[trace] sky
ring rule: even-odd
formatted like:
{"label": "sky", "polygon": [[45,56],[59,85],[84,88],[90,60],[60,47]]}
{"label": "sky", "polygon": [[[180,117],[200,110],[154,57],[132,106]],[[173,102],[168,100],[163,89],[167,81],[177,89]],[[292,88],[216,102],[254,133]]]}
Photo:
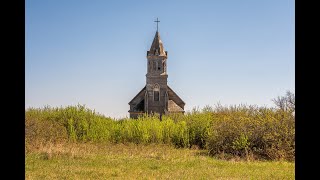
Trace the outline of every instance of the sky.
{"label": "sky", "polygon": [[278,96],[284,96],[287,91],[295,92],[295,9],[293,0],[160,0],[93,0],[26,0],[25,29],[25,108],[41,108],[45,106],[58,107],[81,104],[106,116],[116,118],[128,117],[129,101],[145,86],[146,80],[147,64],[146,53],[150,47],[156,31],[155,18],[159,18],[159,33],[165,49],[168,53],[167,65],[168,79],[168,84],[186,103],[185,110],[189,111],[194,108],[202,108],[207,105],[213,106],[219,103],[223,105],[237,105],[242,104],[264,106],[270,107],[274,106],[272,99]]}

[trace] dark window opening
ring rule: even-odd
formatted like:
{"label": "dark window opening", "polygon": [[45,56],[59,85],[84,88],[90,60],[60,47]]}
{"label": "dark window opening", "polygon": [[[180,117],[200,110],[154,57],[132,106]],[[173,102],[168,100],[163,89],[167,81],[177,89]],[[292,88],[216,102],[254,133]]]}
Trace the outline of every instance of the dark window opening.
{"label": "dark window opening", "polygon": [[133,109],[133,111],[139,111],[137,112],[141,111],[144,111],[144,98],[141,102],[136,105]]}
{"label": "dark window opening", "polygon": [[154,91],[154,101],[159,101],[159,91]]}

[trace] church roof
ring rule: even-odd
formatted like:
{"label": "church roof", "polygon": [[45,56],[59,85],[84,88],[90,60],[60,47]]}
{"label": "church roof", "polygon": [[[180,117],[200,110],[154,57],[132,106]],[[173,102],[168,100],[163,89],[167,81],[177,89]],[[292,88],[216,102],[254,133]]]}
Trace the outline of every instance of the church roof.
{"label": "church roof", "polygon": [[169,100],[168,103],[168,112],[184,112],[184,110],[172,100]]}
{"label": "church roof", "polygon": [[151,46],[149,52],[148,50],[148,55],[153,55],[166,56],[167,54],[167,53],[164,49],[163,44],[160,38],[160,35],[158,31],[157,30]]}
{"label": "church roof", "polygon": [[167,84],[168,89],[169,99],[175,100],[174,101],[178,104],[184,106],[185,104],[185,102],[171,89]]}
{"label": "church roof", "polygon": [[128,104],[130,105],[136,98],[140,96],[144,96],[144,93],[146,89],[146,87],[145,85],[143,89],[142,87],[142,90],[131,100]]}

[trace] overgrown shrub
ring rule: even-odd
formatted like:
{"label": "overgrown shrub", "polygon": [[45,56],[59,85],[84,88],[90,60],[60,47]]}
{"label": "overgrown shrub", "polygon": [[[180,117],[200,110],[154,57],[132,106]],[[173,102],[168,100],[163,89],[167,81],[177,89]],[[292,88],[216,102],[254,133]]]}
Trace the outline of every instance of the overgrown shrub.
{"label": "overgrown shrub", "polygon": [[291,113],[274,109],[240,106],[236,107],[225,108],[213,114],[215,116],[212,122],[207,143],[207,147],[210,154],[214,155],[222,153],[227,153],[240,156],[247,156],[248,154],[252,154],[259,158],[272,159],[282,159],[293,160],[294,158],[295,143],[294,117]]}
{"label": "overgrown shrub", "polygon": [[150,116],[144,115],[135,120],[127,118],[120,120],[115,120],[96,113],[82,105],[55,108],[47,107],[37,109],[31,108],[26,110],[25,131],[27,144],[40,140],[46,142],[51,142],[63,140],[67,141],[84,142],[101,142],[124,143],[130,142],[140,144],[162,143],[169,144],[183,148],[195,146],[208,150],[209,154],[213,155],[226,154],[233,156],[244,157],[251,157],[269,159],[279,159],[294,160],[295,154],[295,120],[294,113],[280,109],[243,105],[226,107],[219,105],[214,108],[207,106],[201,110],[195,109],[183,115],[179,114],[173,114],[162,117],[162,121],[159,120],[158,116]]}
{"label": "overgrown shrub", "polygon": [[[55,142],[64,140],[68,138],[68,135],[65,126],[58,121],[57,122],[54,115],[55,111],[52,109],[45,108],[43,109],[29,109],[26,114],[25,119],[25,138],[27,142],[31,142],[35,140],[48,141]],[[47,112],[49,111],[53,112],[51,113]]]}

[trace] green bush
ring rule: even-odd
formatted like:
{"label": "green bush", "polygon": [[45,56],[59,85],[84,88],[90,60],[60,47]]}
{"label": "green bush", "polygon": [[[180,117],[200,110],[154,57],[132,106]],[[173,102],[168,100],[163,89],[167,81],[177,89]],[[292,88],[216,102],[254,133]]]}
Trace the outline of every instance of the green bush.
{"label": "green bush", "polygon": [[31,109],[28,110],[25,117],[25,139],[27,143],[37,140],[55,142],[64,140],[68,138],[68,134],[64,125],[55,119],[55,110],[53,109],[48,109],[46,106],[45,109],[41,110]]}
{"label": "green bush", "polygon": [[239,106],[237,107],[224,108],[224,110],[214,113],[215,118],[212,122],[209,134],[207,145],[210,154],[215,155],[222,153],[226,153],[235,155],[244,156],[250,153],[260,158],[271,159],[281,159],[294,160],[294,141],[295,143],[294,117],[291,113],[279,110],[264,108]]}
{"label": "green bush", "polygon": [[55,108],[47,107],[42,108],[30,108],[26,110],[26,123],[25,130],[27,143],[31,143],[39,139],[43,141],[53,141],[66,140],[80,142],[85,142],[89,141],[94,142],[131,143],[143,144],[160,143],[171,144],[175,146],[184,148],[189,147],[196,146],[203,149],[207,149],[210,155],[228,154],[234,156],[246,157],[249,155],[259,158],[270,159],[279,159],[294,160],[295,154],[295,120],[294,113],[282,109],[278,109],[244,105],[224,107],[219,105],[214,108],[207,106],[201,110],[196,109],[183,115],[181,114],[174,114],[163,116],[161,122],[157,116],[150,116],[144,115],[135,120],[127,118],[121,120],[117,120],[98,114],[82,105]]}

